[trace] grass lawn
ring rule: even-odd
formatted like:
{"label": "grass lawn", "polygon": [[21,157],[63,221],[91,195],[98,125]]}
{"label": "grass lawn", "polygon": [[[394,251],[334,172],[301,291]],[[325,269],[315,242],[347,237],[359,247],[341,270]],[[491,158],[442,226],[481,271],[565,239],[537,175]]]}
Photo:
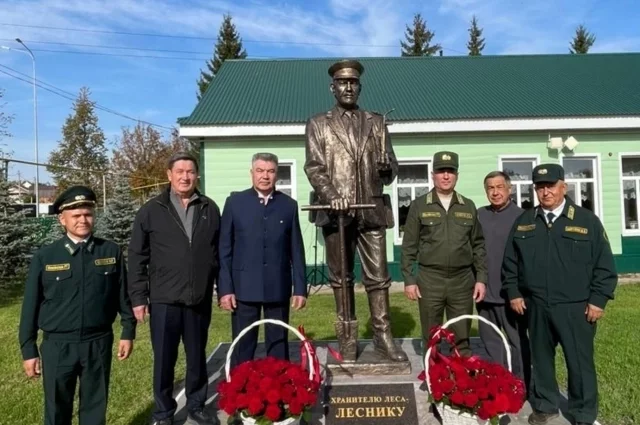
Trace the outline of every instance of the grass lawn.
{"label": "grass lawn", "polygon": [[[640,285],[619,287],[616,301],[611,304],[598,330],[596,357],[598,366],[601,400],[601,416],[605,425],[624,425],[633,424],[640,420],[637,412],[640,405],[640,392],[637,385],[640,380],[640,361],[635,355],[633,341],[638,339],[636,324],[640,323],[640,311],[636,307],[635,300],[640,299]],[[43,406],[41,381],[28,381],[22,370],[17,337],[21,300],[19,291],[0,290],[0,392],[0,417],[3,423],[42,424]],[[124,362],[113,361],[108,418],[109,425],[147,425],[152,404],[151,370],[152,362],[148,325],[138,327],[138,336],[132,357]],[[314,339],[335,339],[333,335],[334,301],[331,295],[313,295],[307,308],[303,311],[292,314],[291,325],[303,324],[310,337]],[[391,294],[394,337],[418,337],[420,333],[417,305],[405,299],[403,294]],[[209,352],[220,342],[230,341],[230,317],[216,308],[209,335]],[[358,293],[357,312],[360,322],[360,337],[370,338],[368,327],[368,309],[365,296]],[[184,377],[184,353],[181,352],[176,370],[176,381]],[[559,358],[559,376],[567,376]]]}

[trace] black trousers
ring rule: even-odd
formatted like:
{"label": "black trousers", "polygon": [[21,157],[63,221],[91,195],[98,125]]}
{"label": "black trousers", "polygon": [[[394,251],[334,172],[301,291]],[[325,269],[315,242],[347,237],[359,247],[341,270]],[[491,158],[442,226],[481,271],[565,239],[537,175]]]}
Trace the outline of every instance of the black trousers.
{"label": "black trousers", "polygon": [[174,381],[174,370],[178,354],[179,342],[183,341],[186,357],[186,373],[185,386],[186,406],[188,411],[203,408],[207,399],[208,375],[206,367],[206,347],[209,327],[211,319],[211,301],[208,300],[197,306],[188,306],[164,304],[150,304],[150,322],[151,338],[154,356],[153,377],[153,387],[155,402],[155,408],[152,415],[155,421],[173,417],[177,408],[177,404],[173,397]]}
{"label": "black trousers", "polygon": [[73,404],[76,387],[79,379],[79,425],[106,425],[106,413],[108,401],[108,392],[112,358],[113,334],[99,339],[86,342],[70,342],[51,339],[45,336],[41,345],[42,374],[43,380],[45,404],[44,425],[72,425]]}
{"label": "black trousers", "polygon": [[[262,310],[264,313],[264,318],[279,320],[288,324],[290,307],[289,302],[275,303],[243,302],[237,299],[237,307],[232,314],[232,334],[234,339],[239,335],[242,330],[260,319]],[[288,330],[281,326],[269,324],[265,324],[265,345],[267,355],[285,360],[289,360],[288,338]],[[243,337],[235,347],[231,359],[231,367],[253,359],[256,351],[259,330],[257,326],[243,336]]]}
{"label": "black trousers", "polygon": [[568,375],[568,413],[575,418],[576,422],[593,423],[597,419],[598,402],[597,380],[594,357],[594,341],[596,330],[596,325],[588,322],[585,313],[587,302],[561,304],[548,306],[542,302],[527,298],[526,304],[529,315],[528,326],[531,342],[533,373],[532,389],[529,400],[533,409],[548,413],[558,412],[558,388],[555,372],[555,359],[556,347],[559,342],[564,354]]}
{"label": "black trousers", "polygon": [[[482,302],[477,305],[477,309],[480,316],[490,321],[505,333],[510,348],[513,373],[525,382],[525,387],[529,389],[531,377],[531,365],[529,339],[527,333],[527,314],[519,315],[511,309],[509,305]],[[479,334],[487,352],[492,361],[507,367],[506,352],[501,338],[493,328],[483,322],[479,322]]]}

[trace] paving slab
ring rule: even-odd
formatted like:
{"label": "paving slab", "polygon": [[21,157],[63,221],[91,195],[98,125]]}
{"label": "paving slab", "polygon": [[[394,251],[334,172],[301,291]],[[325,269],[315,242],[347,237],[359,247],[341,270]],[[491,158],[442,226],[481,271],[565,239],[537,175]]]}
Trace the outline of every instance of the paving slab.
{"label": "paving slab", "polygon": [[[333,376],[324,367],[327,363],[328,352],[326,348],[328,344],[337,348],[337,341],[314,341],[320,363],[323,367],[325,382],[329,387],[329,393],[332,386],[349,385],[372,385],[413,384],[415,393],[415,404],[419,425],[442,425],[441,420],[433,413],[427,398],[426,386],[416,378],[422,370],[421,343],[419,339],[404,338],[395,340],[407,354],[411,363],[411,373],[402,375],[367,376],[361,375],[350,376],[344,374]],[[225,378],[225,363],[230,343],[221,343],[213,351],[208,358],[207,365],[209,376],[209,398],[207,402],[207,408],[212,415],[217,415],[223,425],[227,423],[227,415],[217,409],[217,395],[216,390],[218,383]],[[176,383],[174,396],[178,404],[175,420],[175,425],[183,425],[186,420],[185,400],[183,385],[183,381]],[[500,424],[524,425],[528,424],[527,419],[531,412],[530,404],[526,403],[518,414],[503,417]],[[327,416],[332,408],[322,407],[322,396],[312,413],[312,418],[308,425],[327,425]],[[561,415],[552,421],[547,425],[572,425],[572,421],[567,413],[567,401],[565,396],[561,391],[560,396],[561,403],[560,407]],[[486,357],[486,352],[479,338],[473,337],[471,341],[473,353],[481,356]],[[291,360],[296,362],[300,361],[300,343],[293,340],[290,344]],[[265,353],[264,343],[260,342],[258,346],[256,356],[261,358]],[[363,348],[372,343],[371,340],[360,340],[359,344]]]}

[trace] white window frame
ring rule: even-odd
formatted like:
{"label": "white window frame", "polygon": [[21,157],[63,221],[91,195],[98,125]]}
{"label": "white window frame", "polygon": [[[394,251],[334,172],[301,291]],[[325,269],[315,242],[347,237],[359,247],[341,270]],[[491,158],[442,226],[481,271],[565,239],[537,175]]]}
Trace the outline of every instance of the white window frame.
{"label": "white window frame", "polygon": [[278,160],[278,166],[289,166],[291,170],[291,185],[277,185],[275,190],[290,189],[291,193],[291,197],[295,200],[297,200],[297,190],[296,167],[296,161],[293,159],[284,159],[282,160]]}
{"label": "white window frame", "polygon": [[[498,170],[503,171],[503,161],[532,161],[532,169],[541,163],[540,155],[500,155],[498,158]],[[512,186],[529,185],[533,186],[533,181],[516,181],[512,180],[511,182]],[[516,198],[518,207],[521,205],[521,195],[519,187],[516,188],[517,193]],[[538,205],[538,201],[537,196],[534,189],[532,191],[533,205],[534,207]]]}
{"label": "white window frame", "polygon": [[[399,202],[397,193],[399,187],[412,187],[412,202],[415,198],[415,188],[420,186],[423,184],[398,184],[398,177],[396,177],[393,182],[392,187],[393,191],[392,196],[392,200],[394,220],[396,224],[394,227],[394,245],[402,245],[402,239],[399,234],[399,214],[398,216]],[[429,170],[428,175],[428,182],[429,190],[433,189],[432,170],[432,157],[419,157],[415,158],[397,158],[399,168],[403,165],[427,165]]]}
{"label": "white window frame", "polygon": [[626,157],[635,157],[640,158],[640,152],[621,152],[619,155],[619,168],[620,186],[619,190],[621,211],[620,215],[622,236],[640,236],[640,224],[638,229],[626,229],[623,191],[624,187],[623,181],[636,180],[636,211],[638,212],[639,220],[640,222],[640,176],[623,176],[622,159]]}
{"label": "white window frame", "polygon": [[[589,159],[593,160],[594,168],[593,166],[594,178],[572,178],[566,177],[564,181],[568,184],[571,183],[578,184],[582,182],[589,183],[593,183],[594,190],[595,204],[594,212],[602,221],[604,220],[603,213],[603,204],[601,162],[601,155],[598,153],[584,153],[567,155],[563,153],[561,157],[561,163],[564,168],[564,163],[565,159],[577,158],[578,159]],[[574,199],[575,203],[580,206],[582,201]],[[576,189],[579,191],[579,184]]]}

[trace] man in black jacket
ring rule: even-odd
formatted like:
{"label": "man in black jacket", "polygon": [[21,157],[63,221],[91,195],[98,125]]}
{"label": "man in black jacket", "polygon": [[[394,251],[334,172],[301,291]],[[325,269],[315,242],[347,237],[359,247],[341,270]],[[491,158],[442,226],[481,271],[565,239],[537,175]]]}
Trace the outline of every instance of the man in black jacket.
{"label": "man in black jacket", "polygon": [[217,420],[206,413],[204,407],[207,396],[206,346],[211,315],[214,284],[218,276],[218,249],[220,218],[220,211],[215,202],[197,191],[198,167],[197,160],[187,153],[178,153],[169,158],[167,174],[171,187],[161,194],[147,202],[137,213],[128,252],[129,264],[129,292],[135,316],[139,323],[143,322],[146,314],[150,315],[151,337],[154,355],[154,374],[153,381],[155,404],[153,417],[155,425],[172,425],[177,404],[173,397],[174,370],[181,338],[184,342],[187,366],[185,388],[188,423],[200,425],[216,424]]}

